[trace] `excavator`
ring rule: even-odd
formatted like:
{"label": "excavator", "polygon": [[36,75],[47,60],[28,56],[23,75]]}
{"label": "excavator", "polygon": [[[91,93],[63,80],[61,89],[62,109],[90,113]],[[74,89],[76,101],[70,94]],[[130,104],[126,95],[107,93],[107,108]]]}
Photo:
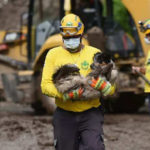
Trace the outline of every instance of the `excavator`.
{"label": "excavator", "polygon": [[[113,112],[136,112],[144,103],[144,81],[137,75],[133,74],[131,70],[132,66],[140,66],[144,65],[145,58],[150,47],[144,43],[144,35],[140,34],[138,21],[150,18],[150,11],[149,7],[150,0],[144,0],[144,4],[142,0],[135,1],[137,0],[128,1],[130,0],[54,0],[56,1],[48,0],[40,1],[30,0],[29,3],[29,7],[27,15],[28,24],[27,25],[27,33],[25,41],[27,45],[26,52],[26,61],[16,61],[23,67],[18,71],[17,69],[17,77],[23,79],[16,83],[16,90],[23,80],[24,84],[27,79],[31,86],[26,88],[31,94],[26,97],[31,99],[32,106],[34,109],[42,112],[46,110],[49,113],[53,113],[54,109],[55,109],[54,98],[44,96],[41,91],[40,84],[45,57],[48,51],[55,47],[62,45],[62,38],[59,32],[60,19],[66,14],[73,13],[78,14],[85,25],[85,33],[82,41],[84,44],[93,46],[111,55],[118,69],[118,78],[116,84],[117,89],[114,96],[104,99],[106,110]],[[9,91],[8,80],[6,73],[2,75],[3,87],[7,82],[7,87],[4,87],[5,91]],[[21,93],[13,91],[17,98],[19,94]],[[8,96],[11,92],[6,92]]]}

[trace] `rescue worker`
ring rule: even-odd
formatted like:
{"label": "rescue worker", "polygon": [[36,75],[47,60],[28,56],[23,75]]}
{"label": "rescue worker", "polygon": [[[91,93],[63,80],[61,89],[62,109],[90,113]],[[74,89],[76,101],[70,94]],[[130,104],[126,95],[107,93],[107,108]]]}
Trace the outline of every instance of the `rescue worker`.
{"label": "rescue worker", "polygon": [[[132,69],[134,73],[138,72],[142,72],[140,73],[145,74],[145,76],[150,82],[150,51],[149,49],[146,60],[145,65],[144,67],[139,67],[133,66]],[[145,35],[144,39],[146,44],[150,44],[150,19],[148,20],[147,20],[143,22],[140,21],[139,23],[140,25],[141,33],[142,31]],[[146,81],[145,84],[145,92],[147,95],[148,102],[149,108],[149,113],[150,111],[150,86]]]}
{"label": "rescue worker", "polygon": [[[55,97],[55,102],[57,106],[56,110],[54,114],[53,122],[54,128],[54,145],[57,150],[104,150],[103,131],[102,127],[103,123],[103,114],[101,108],[101,103],[99,100],[99,98],[90,100],[85,100],[83,101],[78,99],[84,91],[84,89],[80,88],[76,90],[71,91],[68,93],[63,94],[58,92],[52,80],[52,75],[54,74],[55,70],[62,66],[66,64],[75,64],[79,67],[81,75],[85,76],[91,71],[90,66],[93,61],[93,56],[98,52],[100,52],[100,50],[90,46],[82,45],[82,38],[84,30],[84,25],[78,16],[74,14],[67,14],[61,21],[60,30],[62,37],[63,42],[63,46],[61,46],[51,49],[48,53],[46,57],[44,66],[43,70],[41,86],[43,94],[50,96]],[[115,89],[108,81],[106,81],[99,76],[97,79],[92,79],[89,84],[94,88],[101,91],[102,94],[106,96],[113,93]]]}

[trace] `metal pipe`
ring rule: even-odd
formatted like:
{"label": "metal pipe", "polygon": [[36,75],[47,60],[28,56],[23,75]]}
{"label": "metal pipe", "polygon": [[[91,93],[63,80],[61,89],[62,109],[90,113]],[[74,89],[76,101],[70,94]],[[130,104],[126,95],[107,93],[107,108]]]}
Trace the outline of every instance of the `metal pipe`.
{"label": "metal pipe", "polygon": [[41,0],[39,0],[39,10],[40,22],[44,21],[43,20],[43,1]]}
{"label": "metal pipe", "polygon": [[60,13],[60,19],[59,17],[60,21],[64,16],[64,0],[59,0],[60,6],[60,11],[59,15]]}
{"label": "metal pipe", "polygon": [[149,80],[140,72],[136,70],[135,70],[138,75],[148,84],[150,85],[150,80]]}
{"label": "metal pipe", "polygon": [[106,0],[107,12],[107,17],[112,18],[113,18],[113,0]]}
{"label": "metal pipe", "polygon": [[96,10],[95,14],[97,19],[97,23],[100,28],[102,27],[102,23],[101,18],[99,13],[100,11],[98,10],[100,10],[99,6],[98,2],[99,4],[98,0],[94,0],[94,3]]}
{"label": "metal pipe", "polygon": [[27,42],[28,56],[28,63],[31,63],[32,57],[32,52],[31,48],[32,42],[32,37],[31,39],[32,35],[32,28],[33,14],[34,8],[33,10],[34,6],[34,0],[30,0],[29,4],[28,15],[29,13],[28,18],[28,29]]}

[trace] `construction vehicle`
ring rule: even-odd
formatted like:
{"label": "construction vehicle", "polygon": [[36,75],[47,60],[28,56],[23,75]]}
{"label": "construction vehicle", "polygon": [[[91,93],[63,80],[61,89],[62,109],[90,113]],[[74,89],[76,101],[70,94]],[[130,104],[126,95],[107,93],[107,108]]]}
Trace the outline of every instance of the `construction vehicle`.
{"label": "construction vehicle", "polygon": [[[136,66],[144,65],[145,57],[149,48],[149,46],[144,43],[143,39],[144,39],[143,35],[139,32],[138,25],[138,20],[144,20],[149,18],[150,11],[148,5],[150,0],[144,0],[144,4],[142,0],[135,1],[135,0],[130,1],[128,0],[92,0],[94,1],[86,0],[57,0],[53,1],[51,0],[39,1],[29,0],[28,24],[27,45],[26,57],[27,61],[21,65],[25,67],[21,69],[21,74],[17,69],[17,76],[24,76],[26,81],[30,79],[25,77],[32,75],[32,80],[30,90],[32,96],[28,96],[28,98],[31,97],[32,105],[36,110],[42,110],[46,108],[46,111],[50,113],[56,108],[53,103],[54,99],[44,96],[41,92],[40,85],[42,68],[43,68],[45,57],[48,51],[55,47],[63,44],[61,35],[59,33],[59,26],[61,18],[66,14],[70,13],[74,13],[80,16],[82,21],[85,25],[85,32],[82,43],[94,46],[110,54],[113,58],[119,71],[117,85],[117,89],[116,93],[114,97],[106,98],[112,100],[105,100],[106,109],[110,111],[120,111],[133,112],[143,105],[144,101],[144,82],[138,75],[132,74],[131,69],[132,65]],[[115,20],[115,4],[114,6],[115,1],[119,1],[122,5],[122,8],[126,11],[128,18],[126,23],[130,28],[129,33],[119,22]],[[102,15],[105,7],[105,15],[106,16]],[[5,82],[9,81],[3,77]],[[15,95],[19,95],[16,92]],[[120,15],[121,13],[116,14]]]}
{"label": "construction vehicle", "polygon": [[4,31],[0,31],[0,73],[0,90],[1,92],[0,99],[4,99],[4,95],[3,91],[5,91],[5,99],[9,101],[13,100],[14,101],[19,101],[19,96],[18,98],[16,94],[17,88],[17,82],[13,79],[17,78],[18,72],[19,71],[28,69],[27,48],[26,50],[27,45],[27,41],[26,43],[27,37],[27,27],[24,27],[20,30]]}

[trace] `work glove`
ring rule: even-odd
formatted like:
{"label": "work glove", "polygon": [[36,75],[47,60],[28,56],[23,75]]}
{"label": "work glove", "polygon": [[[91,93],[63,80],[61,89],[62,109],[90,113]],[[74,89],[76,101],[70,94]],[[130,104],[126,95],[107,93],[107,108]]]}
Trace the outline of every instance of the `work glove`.
{"label": "work glove", "polygon": [[63,94],[63,99],[64,101],[71,100],[78,100],[81,96],[84,90],[83,88],[78,88],[78,89],[70,91],[70,92]]}
{"label": "work glove", "polygon": [[110,94],[112,89],[111,86],[111,84],[100,76],[96,79],[94,78],[90,81],[89,82],[90,86],[97,90],[98,90],[103,94],[101,95],[106,96]]}

